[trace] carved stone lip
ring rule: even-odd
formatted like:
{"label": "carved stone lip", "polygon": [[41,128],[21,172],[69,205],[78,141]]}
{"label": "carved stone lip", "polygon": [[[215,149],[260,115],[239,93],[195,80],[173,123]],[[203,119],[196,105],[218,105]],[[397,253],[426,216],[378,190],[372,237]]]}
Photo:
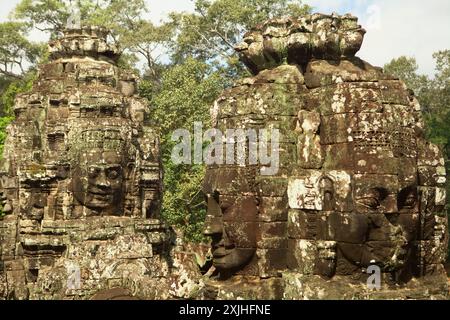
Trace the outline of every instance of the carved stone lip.
{"label": "carved stone lip", "polygon": [[230,252],[226,250],[227,249],[223,246],[219,246],[218,248],[213,251],[213,256],[216,260],[216,258],[221,258],[227,256]]}
{"label": "carved stone lip", "polygon": [[98,201],[101,202],[109,203],[109,202],[111,198],[110,196],[104,195],[93,195],[93,199]]}
{"label": "carved stone lip", "polygon": [[96,196],[109,196],[113,194],[109,191],[95,190],[89,190],[89,193]]}

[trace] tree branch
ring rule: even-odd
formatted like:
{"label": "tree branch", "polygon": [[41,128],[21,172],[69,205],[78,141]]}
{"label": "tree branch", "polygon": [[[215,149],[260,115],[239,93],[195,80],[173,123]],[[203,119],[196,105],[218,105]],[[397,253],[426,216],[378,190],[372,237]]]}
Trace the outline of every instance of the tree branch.
{"label": "tree branch", "polygon": [[4,71],[1,67],[0,69],[0,73],[7,77],[9,77],[20,80],[24,78],[23,77],[22,75],[18,75],[9,71],[5,70]]}

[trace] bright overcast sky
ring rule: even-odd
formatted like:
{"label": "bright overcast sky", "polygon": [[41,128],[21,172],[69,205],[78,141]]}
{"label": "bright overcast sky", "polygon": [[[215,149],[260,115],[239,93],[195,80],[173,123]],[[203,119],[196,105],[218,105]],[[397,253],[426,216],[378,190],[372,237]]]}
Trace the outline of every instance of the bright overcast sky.
{"label": "bright overcast sky", "polygon": [[[360,18],[360,22],[367,31],[363,46],[358,55],[364,59],[375,65],[381,66],[395,57],[403,55],[412,56],[416,58],[420,68],[419,71],[430,75],[434,74],[434,65],[432,57],[432,53],[439,50],[450,49],[450,1],[445,0],[317,0],[305,1],[313,7],[315,12],[330,13],[334,11],[342,14],[350,12]],[[150,11],[149,17],[156,23],[165,18],[168,12],[175,11],[193,11],[194,5],[192,0],[147,0]],[[8,14],[20,0],[0,0],[0,21],[6,20]]]}

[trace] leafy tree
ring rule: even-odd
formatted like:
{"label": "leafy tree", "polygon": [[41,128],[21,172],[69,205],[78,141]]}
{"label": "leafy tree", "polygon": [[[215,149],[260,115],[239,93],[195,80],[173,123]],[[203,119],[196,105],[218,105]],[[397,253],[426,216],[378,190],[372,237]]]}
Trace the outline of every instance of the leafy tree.
{"label": "leafy tree", "polygon": [[427,93],[429,80],[427,76],[417,74],[418,66],[415,58],[403,56],[392,60],[387,64],[384,67],[385,72],[395,75],[405,82],[409,89],[413,90],[416,95],[420,98],[423,105]]}
{"label": "leafy tree", "polygon": [[39,30],[49,33],[51,37],[58,36],[66,26],[66,22],[71,14],[75,12],[78,7],[82,24],[102,26],[111,31],[110,36],[123,53],[122,66],[132,69],[138,60],[136,55],[143,59],[146,64],[146,74],[155,81],[159,81],[161,70],[160,56],[164,52],[163,48],[172,36],[173,28],[171,24],[164,24],[158,27],[143,17],[147,10],[145,0],[22,0],[14,11],[13,17],[28,24]]}
{"label": "leafy tree", "polygon": [[36,72],[33,70],[28,73],[24,75],[22,79],[12,81],[4,91],[1,96],[0,100],[3,107],[3,112],[6,117],[13,117],[13,112],[14,102],[17,94],[29,91],[31,88],[36,76]]}
{"label": "leafy tree", "polygon": [[57,0],[22,0],[11,14],[12,18],[18,19],[25,22],[38,30],[51,33],[54,35],[58,32],[62,31],[69,16],[69,12],[67,9],[67,5],[71,1]]}
{"label": "leafy tree", "polygon": [[244,33],[251,28],[267,19],[279,16],[296,15],[309,12],[311,8],[300,1],[280,0],[196,0],[194,13],[171,13],[171,19],[177,27],[178,35],[172,46],[173,51],[172,58],[175,62],[182,60],[188,55],[212,64],[217,68],[221,68],[224,75],[234,78],[239,74],[244,73],[244,67],[240,63],[234,47],[241,40]]}
{"label": "leafy tree", "polygon": [[436,62],[436,73],[432,79],[425,75],[417,74],[418,67],[415,59],[403,56],[393,60],[384,66],[386,72],[397,76],[406,83],[407,86],[414,91],[421,104],[428,126],[428,136],[436,143],[446,146],[450,143],[450,137],[447,133],[450,124],[447,120],[449,111],[448,106],[450,103],[450,50],[445,50],[434,53],[433,56]]}
{"label": "leafy tree", "polygon": [[166,52],[165,48],[173,35],[174,27],[172,23],[166,23],[158,26],[143,17],[148,11],[144,0],[110,0],[108,1],[103,1],[103,5],[98,6],[94,12],[87,20],[88,23],[103,26],[112,31],[111,35],[116,42],[123,50],[136,55],[144,61],[146,65],[145,73],[147,78],[159,83],[163,68],[160,61],[161,56]]}
{"label": "leafy tree", "polygon": [[142,96],[151,95],[147,98],[153,99],[153,109],[150,117],[157,123],[160,130],[164,171],[163,217],[171,224],[180,227],[185,233],[186,237],[192,240],[202,240],[201,232],[205,213],[204,199],[201,190],[201,184],[204,173],[204,165],[177,165],[172,162],[171,155],[172,150],[176,143],[171,140],[173,130],[182,128],[193,132],[194,121],[202,121],[207,126],[209,122],[209,107],[224,87],[224,81],[209,65],[196,59],[188,58],[184,63],[175,66],[163,72],[160,91],[155,94],[149,81],[143,81],[140,86]]}
{"label": "leafy tree", "polygon": [[[430,89],[430,111],[443,120],[448,116],[449,110],[448,106],[450,105],[450,50],[445,50],[434,53],[433,56],[436,62],[436,73]],[[448,139],[446,143],[450,142]]]}
{"label": "leafy tree", "polygon": [[0,102],[2,106],[2,114],[3,114],[0,118],[0,159],[2,158],[4,142],[6,137],[6,133],[5,131],[7,126],[14,118],[13,110],[15,98],[16,98],[17,94],[29,91],[31,89],[33,81],[35,80],[36,73],[32,71],[24,75],[22,79],[12,81],[2,93],[0,98]]}
{"label": "leafy tree", "polygon": [[[0,97],[2,97],[3,93],[8,87],[12,81],[13,80],[8,77],[2,76],[0,76]],[[0,117],[5,116],[4,105],[2,99],[0,99]]]}
{"label": "leafy tree", "polygon": [[33,42],[29,41],[26,37],[29,30],[28,26],[26,24],[17,22],[6,22],[4,23],[0,23],[0,74],[8,78],[21,79],[26,70],[26,64],[31,65],[37,62],[38,59],[42,52],[42,46]]}

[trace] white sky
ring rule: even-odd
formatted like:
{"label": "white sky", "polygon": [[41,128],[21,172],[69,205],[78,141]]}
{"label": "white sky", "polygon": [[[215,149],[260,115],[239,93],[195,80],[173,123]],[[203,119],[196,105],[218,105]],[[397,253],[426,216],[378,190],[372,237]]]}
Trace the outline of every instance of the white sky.
{"label": "white sky", "polygon": [[334,11],[341,13],[349,12],[359,17],[360,24],[367,30],[364,42],[358,56],[374,65],[382,66],[393,58],[403,55],[415,57],[419,66],[419,72],[433,76],[435,66],[432,54],[439,50],[450,49],[450,1],[446,0],[330,0],[310,0],[306,2],[315,7],[315,11],[326,13]]}
{"label": "white sky", "polygon": [[[416,58],[419,65],[419,71],[430,75],[434,74],[434,65],[432,57],[432,53],[439,50],[450,49],[450,1],[443,0],[315,0],[306,0],[305,2],[313,6],[315,12],[330,13],[334,11],[342,14],[349,12],[359,17],[362,25],[368,31],[362,48],[358,55],[372,64],[381,66],[395,57],[403,55],[412,56]],[[194,0],[146,0],[150,9],[149,18],[156,23],[164,19],[170,11],[194,11]],[[5,21],[9,13],[20,0],[0,0],[0,22]],[[32,35],[35,41],[42,41],[42,35],[37,33]]]}

